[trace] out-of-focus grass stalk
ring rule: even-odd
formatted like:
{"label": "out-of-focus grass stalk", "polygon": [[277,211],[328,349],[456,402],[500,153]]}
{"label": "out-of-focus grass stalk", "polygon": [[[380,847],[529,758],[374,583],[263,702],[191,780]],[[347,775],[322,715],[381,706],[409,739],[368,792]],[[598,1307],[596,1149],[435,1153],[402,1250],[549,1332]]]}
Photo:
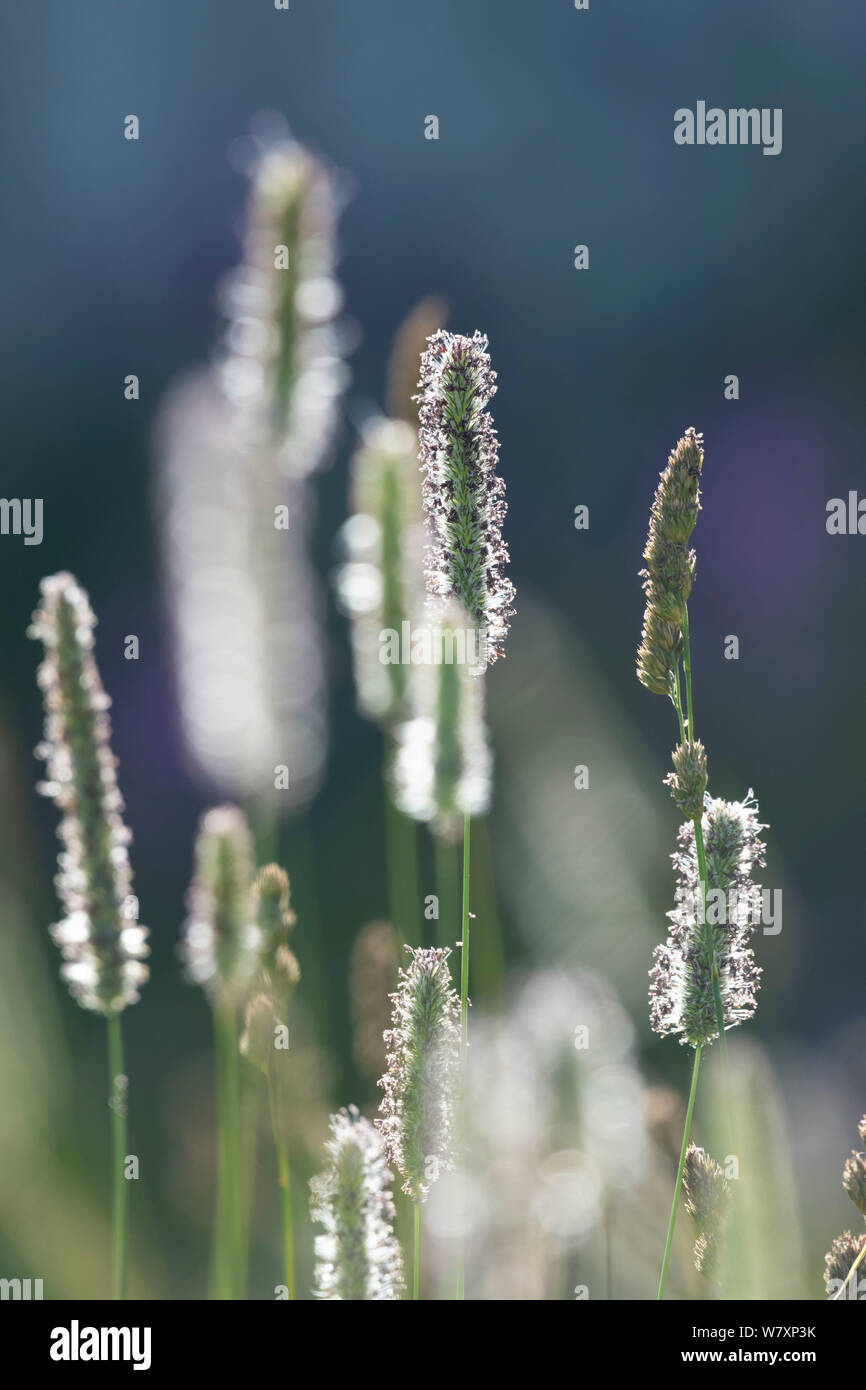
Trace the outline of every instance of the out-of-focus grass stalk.
{"label": "out-of-focus grass stalk", "polygon": [[459,877],[457,848],[447,838],[434,833],[434,848],[439,917],[437,927],[437,946],[453,946],[457,938],[457,927],[460,911]]}
{"label": "out-of-focus grass stalk", "polygon": [[124,1171],[127,1140],[126,1098],[120,1080],[124,1076],[121,1014],[111,1014],[107,1019],[110,1099],[112,1114],[112,1133],[113,1173],[112,1192],[114,1247],[114,1300],[124,1300],[126,1296],[129,1236],[129,1213],[128,1192]]}
{"label": "out-of-focus grass stalk", "polygon": [[695,1049],[690,1091],[684,1126],[682,1142],[672,1207],[670,1216],[657,1296],[657,1301],[662,1301],[664,1297],[677,1216],[682,1181],[690,1135],[697,1090],[702,1051],[699,1044]]}
{"label": "out-of-focus grass stalk", "polygon": [[283,1245],[284,1271],[289,1300],[295,1300],[295,1279],[290,1154],[283,1135],[279,1111],[279,1100],[270,1068],[266,1074],[270,1116],[277,1166],[280,1193]]}
{"label": "out-of-focus grass stalk", "polygon": [[415,1201],[413,1205],[413,1291],[412,1295],[413,1301],[418,1301],[420,1296],[420,1265],[421,1231],[420,1202]]}
{"label": "out-of-focus grass stalk", "polygon": [[460,992],[461,1024],[461,1057],[465,1066],[468,1043],[468,1005],[470,924],[470,878],[471,856],[471,817],[465,813],[463,824],[462,898],[461,933],[461,987]]}
{"label": "out-of-focus grass stalk", "polygon": [[219,1166],[217,1214],[214,1237],[217,1297],[232,1300],[238,1296],[243,1259],[241,1226],[240,1163],[239,1059],[237,1029],[234,1008],[225,1002],[215,1006],[213,1014],[214,1030]]}
{"label": "out-of-focus grass stalk", "polygon": [[383,766],[383,790],[385,810],[385,841],[389,913],[391,921],[403,942],[411,946],[420,945],[419,915],[421,910],[418,829],[417,824],[396,807],[389,789],[389,759],[386,754]]}

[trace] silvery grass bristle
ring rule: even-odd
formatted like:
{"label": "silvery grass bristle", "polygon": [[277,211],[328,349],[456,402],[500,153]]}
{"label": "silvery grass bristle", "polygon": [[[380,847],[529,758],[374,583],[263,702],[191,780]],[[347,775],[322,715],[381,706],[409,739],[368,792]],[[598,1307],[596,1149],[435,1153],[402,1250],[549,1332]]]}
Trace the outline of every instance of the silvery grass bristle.
{"label": "silvery grass bristle", "polygon": [[707,797],[702,822],[710,898],[704,923],[694,823],[686,820],[679,829],[677,850],[672,857],[677,878],[676,907],[667,914],[671,922],[668,941],[655,947],[650,990],[651,1025],[657,1034],[678,1034],[682,1043],[696,1047],[706,1045],[718,1038],[715,1002],[706,938],[707,923],[712,935],[725,1028],[729,1029],[754,1016],[761,973],[749,942],[761,915],[762,890],[752,877],[754,868],[764,866],[764,844],[759,837],[758,808],[750,791],[741,803]]}
{"label": "silvery grass bristle", "polygon": [[[866,1247],[866,1233],[855,1237],[847,1230],[842,1236],[834,1240],[825,1258],[825,1284],[829,1298],[857,1298],[859,1294],[856,1288],[851,1292],[850,1287],[857,1270],[862,1268]],[[843,1166],[842,1185],[861,1216],[866,1217],[866,1153],[853,1150]],[[859,1121],[858,1131],[862,1142],[866,1147],[866,1114]]]}
{"label": "silvery grass bristle", "polygon": [[691,1143],[687,1151],[683,1183],[686,1210],[693,1219],[698,1232],[694,1248],[695,1268],[712,1283],[718,1280],[720,1246],[732,1194],[721,1167],[703,1149]]}
{"label": "silvery grass bristle", "polygon": [[428,526],[427,579],[429,593],[438,598],[456,598],[485,636],[488,663],[500,658],[513,611],[514,587],[504,571],[510,557],[500,531],[507,509],[504,480],[498,473],[498,439],[487,406],[496,389],[496,374],[492,371],[487,338],[477,331],[471,338],[441,330],[431,336],[422,360],[418,394],[423,497]]}
{"label": "silvery grass bristle", "polygon": [[253,843],[246,817],[236,806],[225,805],[209,809],[201,819],[195,845],[195,870],[187,901],[189,914],[184,926],[181,950],[191,980],[205,989],[212,1001],[237,1001],[254,975],[258,959],[259,935],[255,920]]}
{"label": "silvery grass bristle", "polygon": [[484,713],[484,683],[476,677],[478,659],[485,660],[480,648],[476,649],[477,632],[459,605],[453,600],[427,617],[425,658],[412,668],[413,717],[396,728],[392,780],[396,805],[406,814],[430,825],[436,834],[454,843],[458,838],[465,817],[484,816],[490,805],[492,759]]}
{"label": "silvery grass bristle", "polygon": [[29,635],[43,642],[45,655],[37,675],[45,706],[45,738],[35,752],[46,764],[47,779],[37,789],[54,801],[63,815],[57,832],[62,845],[55,884],[67,915],[51,929],[65,961],[61,972],[72,994],[83,1007],[110,1016],[137,1001],[148,972],[142,960],[147,954],[147,929],[130,919],[132,880],[128,851],[131,836],[122,819],[124,804],[117,786],[115,759],[110,746],[109,699],[103,689],[93,654],[95,620],[87,595],[70,573],[59,573],[41,581],[41,604],[34,614]]}
{"label": "silvery grass bristle", "polygon": [[330,1117],[330,1137],[325,1146],[328,1162],[327,1170],[311,1180],[311,1217],[325,1227],[325,1234],[316,1237],[315,1297],[326,1300],[355,1301],[390,1301],[399,1299],[403,1288],[402,1255],[394,1233],[395,1209],[391,1194],[391,1173],[381,1135],[353,1106]]}
{"label": "silvery grass bristle", "polygon": [[449,949],[419,948],[412,951],[409,965],[399,971],[398,989],[392,996],[392,1026],[384,1035],[388,1051],[386,1072],[379,1083],[384,1092],[376,1125],[384,1140],[389,1161],[403,1177],[402,1189],[415,1203],[424,1202],[438,1177],[453,1167],[453,1134],[456,1080],[459,1061],[460,1035],[460,1002],[452,984],[448,965]]}
{"label": "silvery grass bristle", "polygon": [[406,421],[378,419],[364,427],[362,442],[352,461],[352,512],[340,533],[348,557],[338,573],[338,594],[342,609],[350,618],[358,704],[364,715],[389,727],[410,713],[410,669],[402,660],[382,661],[382,637],[385,632],[402,636],[403,624],[419,612],[423,591],[423,523],[417,461],[417,434]]}

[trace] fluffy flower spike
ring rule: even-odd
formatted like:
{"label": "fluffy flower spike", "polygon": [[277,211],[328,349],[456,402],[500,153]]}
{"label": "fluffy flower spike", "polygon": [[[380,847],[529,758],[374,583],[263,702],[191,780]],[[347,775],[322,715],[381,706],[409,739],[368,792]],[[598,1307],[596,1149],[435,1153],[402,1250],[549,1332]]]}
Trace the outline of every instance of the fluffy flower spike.
{"label": "fluffy flower spike", "polygon": [[393,1232],[395,1210],[390,1191],[391,1175],[382,1138],[354,1106],[330,1117],[330,1138],[325,1147],[329,1162],[326,1171],[311,1181],[311,1216],[325,1227],[325,1235],[316,1238],[316,1297],[326,1300],[355,1301],[390,1301],[399,1299],[403,1287],[401,1251]]}
{"label": "fluffy flower spike", "polygon": [[439,1175],[453,1166],[452,1130],[454,1121],[455,1087],[460,1045],[460,1001],[452,985],[448,965],[449,949],[415,948],[408,967],[400,970],[398,989],[393,996],[392,1027],[384,1035],[388,1051],[386,1072],[379,1083],[385,1093],[379,1109],[385,1117],[375,1122],[385,1141],[389,1161],[403,1176],[402,1190],[416,1202],[424,1201]]}
{"label": "fluffy flower spike", "polygon": [[487,338],[477,332],[470,338],[440,330],[431,336],[422,360],[419,386],[420,454],[429,540],[427,577],[429,590],[435,597],[456,598],[485,635],[489,662],[503,656],[501,646],[509,630],[515,588],[504,572],[509,556],[500,531],[507,509],[504,480],[497,474],[498,441],[487,406],[497,387],[487,351]]}
{"label": "fluffy flower spike", "polygon": [[131,837],[122,820],[124,805],[116,782],[116,762],[110,747],[109,705],[92,653],[95,619],[85,592],[67,572],[42,580],[42,599],[28,634],[44,643],[45,656],[37,674],[45,705],[45,740],[35,751],[46,763],[47,779],[37,790],[54,800],[63,815],[57,832],[62,845],[56,886],[67,915],[51,929],[66,961],[61,972],[76,1000],[84,1007],[103,1014],[115,1014],[139,998],[139,988],[148,976],[142,958],[147,955],[147,930],[135,922],[135,900],[131,895],[132,878],[127,849]]}
{"label": "fluffy flower spike", "polygon": [[[760,976],[749,941],[762,909],[761,889],[752,879],[753,868],[764,864],[764,844],[759,838],[758,808],[750,792],[742,803],[707,798],[702,821],[708,878],[707,921],[711,926],[726,1028],[731,1028],[754,1015]],[[677,907],[668,914],[672,925],[667,942],[656,947],[650,978],[651,1025],[658,1034],[679,1033],[684,1044],[706,1045],[718,1037],[712,982],[708,961],[694,823],[688,820],[680,827],[678,851],[672,856],[677,878]]]}

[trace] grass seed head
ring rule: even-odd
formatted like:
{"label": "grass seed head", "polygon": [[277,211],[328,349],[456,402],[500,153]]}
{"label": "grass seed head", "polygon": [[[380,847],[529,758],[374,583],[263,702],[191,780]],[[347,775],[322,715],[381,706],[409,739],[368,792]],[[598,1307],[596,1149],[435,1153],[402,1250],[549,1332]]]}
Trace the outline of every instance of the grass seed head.
{"label": "grass seed head", "polygon": [[698,1232],[694,1248],[695,1266],[703,1276],[713,1281],[717,1279],[722,1234],[729,1208],[732,1194],[721,1167],[700,1147],[693,1144],[688,1147],[683,1175],[684,1206],[695,1223]]}
{"label": "grass seed head", "polygon": [[674,771],[664,779],[664,783],[670,787],[672,796],[677,805],[687,819],[693,820],[702,814],[708,780],[706,748],[699,740],[692,742],[688,740],[683,744],[678,744],[672,755]]}
{"label": "grass seed head", "polygon": [[850,1231],[845,1231],[841,1236],[835,1239],[825,1257],[824,1278],[828,1296],[833,1298],[848,1276],[854,1263],[866,1243],[866,1233],[854,1237]]}
{"label": "grass seed head", "polygon": [[670,455],[654,496],[644,557],[647,566],[642,570],[646,603],[642,636],[637,658],[638,679],[654,693],[671,694],[681,640],[680,632],[695,573],[695,554],[687,548],[700,508],[700,480],[703,462],[703,439],[690,427]]}
{"label": "grass seed head", "polygon": [[[752,877],[753,868],[764,865],[764,844],[759,838],[758,808],[750,791],[742,803],[707,798],[702,820],[707,870],[708,907],[707,916],[713,939],[725,1025],[729,1029],[754,1015],[761,971],[756,964],[750,940],[761,913],[761,890]],[[689,820],[680,827],[677,851],[672,857],[677,878],[677,905],[668,915],[671,925],[667,942],[656,947],[650,974],[651,1027],[659,1034],[679,1033],[683,1042],[693,1046],[710,1044],[718,1035],[712,981],[708,960],[694,824]]]}
{"label": "grass seed head", "polygon": [[401,1251],[393,1232],[395,1211],[391,1193],[391,1175],[382,1138],[372,1124],[362,1117],[354,1106],[330,1117],[330,1138],[326,1145],[328,1168],[311,1181],[311,1216],[325,1227],[325,1234],[315,1239],[316,1273],[315,1297],[326,1300],[357,1301],[391,1301],[399,1299],[403,1286]]}
{"label": "grass seed head", "polygon": [[208,810],[201,819],[195,849],[195,873],[188,897],[189,916],[185,924],[182,951],[191,980],[205,988],[211,995],[232,997],[242,991],[255,969],[258,942],[253,889],[254,864],[252,839],[246,819],[237,806],[225,805]]}
{"label": "grass seed head", "polygon": [[852,1152],[851,1157],[846,1161],[843,1171],[843,1186],[854,1204],[862,1215],[866,1216],[866,1157],[863,1153]]}
{"label": "grass seed head", "polygon": [[55,883],[67,915],[51,929],[65,960],[61,973],[75,999],[84,1007],[103,1014],[115,1014],[138,999],[140,986],[147,978],[147,930],[134,920],[131,871],[127,847],[132,837],[121,819],[124,805],[116,782],[116,760],[111,751],[110,701],[104,692],[92,651],[95,620],[87,595],[70,573],[59,573],[41,581],[41,604],[34,614],[29,634],[43,643],[45,655],[37,675],[45,707],[45,736],[35,753],[45,761],[47,778],[37,789],[54,801],[63,815],[57,832],[62,846]]}
{"label": "grass seed head", "polygon": [[497,474],[498,440],[487,405],[497,387],[487,351],[487,338],[477,332],[470,338],[441,330],[430,337],[427,350],[422,356],[419,388],[420,454],[429,539],[427,577],[429,593],[440,598],[456,598],[476,625],[483,630],[489,663],[500,657],[513,611],[514,586],[504,572],[510,558],[500,532],[507,509],[504,480]]}
{"label": "grass seed head", "polygon": [[348,557],[338,574],[338,593],[342,609],[350,617],[357,694],[361,713],[388,726],[410,714],[410,669],[403,661],[381,661],[383,631],[402,635],[402,623],[412,620],[421,607],[423,592],[423,527],[420,484],[417,461],[417,432],[405,421],[381,420],[368,427],[353,461],[353,513],[341,531]]}
{"label": "grass seed head", "polygon": [[393,996],[392,1026],[384,1035],[388,1051],[386,1072],[379,1083],[385,1093],[379,1109],[384,1117],[375,1121],[385,1141],[389,1161],[403,1176],[402,1190],[416,1202],[424,1201],[441,1173],[453,1168],[453,1133],[456,1079],[460,1044],[460,1001],[452,985],[448,965],[449,949],[415,948],[408,967],[399,971],[398,989]]}

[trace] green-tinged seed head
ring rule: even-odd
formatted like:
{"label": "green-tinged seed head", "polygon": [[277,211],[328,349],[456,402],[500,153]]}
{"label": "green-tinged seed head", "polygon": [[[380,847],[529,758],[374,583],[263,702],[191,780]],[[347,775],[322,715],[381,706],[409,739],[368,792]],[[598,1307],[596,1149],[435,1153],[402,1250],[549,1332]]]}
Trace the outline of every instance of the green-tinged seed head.
{"label": "green-tinged seed head", "polygon": [[254,870],[252,838],[244,815],[237,807],[227,805],[211,809],[202,817],[195,847],[195,874],[188,896],[189,915],[184,930],[183,952],[191,979],[204,987],[212,994],[233,996],[243,990],[255,969],[257,936],[254,920],[253,874]]}
{"label": "green-tinged seed head", "polygon": [[842,1235],[834,1240],[825,1258],[824,1279],[828,1297],[833,1298],[844,1283],[866,1242],[866,1233],[854,1237],[850,1231],[845,1231]]}
{"label": "green-tinged seed head", "polygon": [[121,819],[124,806],[118,787],[110,739],[109,705],[92,653],[95,619],[87,595],[70,573],[60,573],[41,581],[41,606],[35,611],[29,635],[43,642],[45,655],[37,675],[45,705],[45,738],[35,753],[46,762],[47,779],[37,789],[55,802],[63,815],[57,832],[62,845],[55,885],[68,915],[51,929],[66,962],[60,971],[75,999],[84,1007],[103,1014],[116,1014],[139,998],[139,989],[149,974],[141,959],[148,954],[146,928],[138,924],[127,847],[132,837]]}
{"label": "green-tinged seed head", "polygon": [[692,820],[702,815],[708,780],[706,749],[700,741],[687,741],[683,744],[679,744],[672,754],[674,771],[663,780],[670,787],[673,799],[686,818]]}
{"label": "green-tinged seed head", "polygon": [[300,979],[300,968],[296,957],[288,944],[290,934],[296,924],[297,918],[290,904],[290,882],[287,872],[276,864],[269,864],[260,870],[256,878],[253,893],[256,923],[259,933],[259,961],[264,981],[284,1003]]}
{"label": "green-tinged seed head", "polygon": [[379,1109],[385,1117],[375,1122],[385,1141],[389,1160],[404,1177],[402,1190],[416,1202],[426,1200],[433,1182],[453,1165],[452,1135],[460,1035],[460,1002],[450,980],[447,949],[419,948],[412,951],[409,967],[400,970],[398,989],[393,996],[392,1028],[385,1033],[388,1069],[379,1082],[385,1093]]}
{"label": "green-tinged seed head", "polygon": [[714,1281],[717,1277],[722,1233],[731,1201],[731,1191],[721,1168],[702,1148],[692,1144],[688,1147],[683,1175],[683,1187],[686,1210],[694,1221],[698,1232],[694,1248],[695,1266],[704,1277]]}
{"label": "green-tinged seed head", "polygon": [[282,1025],[273,998],[260,992],[249,1001],[245,1014],[245,1024],[240,1044],[241,1053],[265,1074],[268,1075],[274,1060],[277,1031]]}
{"label": "green-tinged seed head", "polygon": [[690,427],[670,455],[653,499],[648,537],[644,553],[646,567],[641,571],[646,598],[643,631],[637,659],[637,677],[651,692],[672,695],[673,675],[679,654],[680,632],[695,573],[695,555],[687,548],[700,508],[700,480],[703,462],[703,438]]}
{"label": "green-tinged seed head", "polygon": [[391,1176],[381,1135],[353,1106],[330,1117],[330,1138],[325,1147],[329,1163],[325,1171],[311,1181],[311,1217],[325,1227],[325,1235],[316,1237],[316,1298],[332,1301],[392,1301],[400,1298],[403,1286],[401,1250],[393,1232],[395,1212],[390,1190]]}
{"label": "green-tinged seed head", "polygon": [[[348,557],[338,574],[338,593],[342,609],[350,619],[358,703],[363,714],[390,727],[411,712],[410,667],[402,658],[403,624],[410,623],[419,609],[423,594],[423,523],[417,455],[417,431],[403,420],[380,420],[366,427],[363,441],[353,460],[352,514],[343,528],[342,537]],[[398,651],[383,653],[387,633],[389,642],[397,641]]]}
{"label": "green-tinged seed head", "polygon": [[846,1161],[843,1171],[843,1186],[854,1204],[861,1213],[866,1217],[866,1157],[863,1153],[852,1152],[851,1157]]}

